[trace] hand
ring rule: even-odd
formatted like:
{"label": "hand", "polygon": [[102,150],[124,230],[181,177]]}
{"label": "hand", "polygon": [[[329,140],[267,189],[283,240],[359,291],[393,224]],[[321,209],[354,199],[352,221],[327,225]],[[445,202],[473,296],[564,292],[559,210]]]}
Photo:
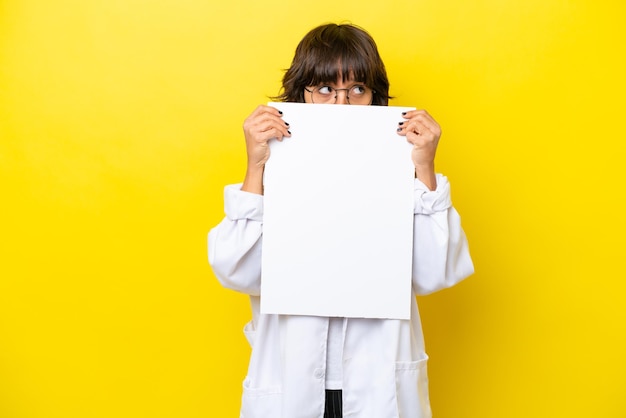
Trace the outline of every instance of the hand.
{"label": "hand", "polygon": [[246,147],[248,162],[246,176],[242,188],[242,190],[263,194],[262,179],[264,166],[270,156],[269,140],[274,138],[280,141],[285,137],[292,136],[288,129],[289,124],[282,119],[282,112],[275,108],[270,106],[260,105],[255,110],[244,122],[243,127],[246,143]]}
{"label": "hand", "polygon": [[246,147],[248,159],[248,166],[257,167],[263,167],[269,157],[269,148],[268,141],[273,138],[280,140],[291,135],[288,129],[289,124],[283,121],[282,116],[282,112],[275,108],[270,106],[260,105],[255,110],[244,122],[243,126],[246,143]]}
{"label": "hand", "polygon": [[424,110],[416,110],[403,113],[404,121],[399,123],[397,131],[399,135],[406,136],[407,141],[413,145],[411,157],[416,169],[416,177],[424,183],[433,191],[436,187],[436,181],[434,167],[434,160],[440,136],[441,136],[441,129],[437,122]]}

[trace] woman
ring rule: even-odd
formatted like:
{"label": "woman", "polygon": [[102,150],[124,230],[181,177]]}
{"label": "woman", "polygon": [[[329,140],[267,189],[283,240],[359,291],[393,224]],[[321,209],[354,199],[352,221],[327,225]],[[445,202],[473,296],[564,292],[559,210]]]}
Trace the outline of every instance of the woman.
{"label": "woman", "polygon": [[[473,267],[458,213],[451,205],[449,184],[446,178],[434,172],[434,158],[441,131],[434,119],[424,110],[405,112],[396,131],[413,145],[412,160],[415,166],[415,201],[412,303],[410,320],[339,318],[260,314],[261,256],[263,228],[263,170],[269,156],[268,140],[290,137],[289,125],[276,108],[260,105],[244,122],[248,163],[244,183],[225,187],[225,219],[209,232],[209,260],[217,277],[224,286],[250,295],[253,315],[244,331],[253,349],[243,392],[241,416],[247,418],[307,417],[312,418],[349,416],[363,418],[430,417],[425,352],[420,319],[415,297],[449,287],[473,273]],[[389,85],[384,65],[373,40],[367,32],[357,26],[329,24],[312,29],[298,45],[293,61],[283,79],[283,91],[279,97],[282,101],[360,105],[388,105]]]}

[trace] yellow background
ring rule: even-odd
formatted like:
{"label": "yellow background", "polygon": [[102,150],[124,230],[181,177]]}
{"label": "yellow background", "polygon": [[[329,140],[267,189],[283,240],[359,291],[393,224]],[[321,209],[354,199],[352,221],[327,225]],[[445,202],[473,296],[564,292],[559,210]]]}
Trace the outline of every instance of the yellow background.
{"label": "yellow background", "polygon": [[618,0],[340,1],[288,1],[111,0],[3,0],[0,9],[0,418],[236,417],[249,350],[241,331],[250,314],[246,297],[219,287],[206,261],[206,232],[222,218],[222,186],[242,179],[245,153],[241,128],[244,117],[277,92],[298,40],[311,28],[324,22],[349,20],[368,29],[379,44],[392,83],[393,105],[412,105],[428,109],[444,127],[436,165],[452,182],[454,203],[462,215],[478,273],[455,288],[420,299],[428,351],[433,409],[437,418],[626,417],[626,362],[624,153],[625,5]]}

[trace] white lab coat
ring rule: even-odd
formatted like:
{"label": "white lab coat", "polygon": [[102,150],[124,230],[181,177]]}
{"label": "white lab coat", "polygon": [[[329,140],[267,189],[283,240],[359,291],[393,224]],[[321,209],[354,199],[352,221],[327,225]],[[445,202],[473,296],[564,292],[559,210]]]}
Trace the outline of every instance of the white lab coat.
{"label": "white lab coat", "polygon": [[[348,318],[343,320],[343,416],[358,418],[431,418],[428,391],[427,362],[420,319],[415,297],[452,286],[473,273],[473,266],[458,213],[451,205],[449,184],[446,177],[437,174],[437,190],[431,192],[419,180],[415,181],[414,250],[411,320]],[[240,191],[241,184],[225,187],[225,219],[209,232],[209,261],[216,276],[223,286],[250,295],[252,319],[243,330],[253,349],[247,375],[244,381],[241,412],[241,418],[322,418],[324,410],[326,351],[329,319],[324,317],[260,314],[261,260],[263,214],[263,196]]]}

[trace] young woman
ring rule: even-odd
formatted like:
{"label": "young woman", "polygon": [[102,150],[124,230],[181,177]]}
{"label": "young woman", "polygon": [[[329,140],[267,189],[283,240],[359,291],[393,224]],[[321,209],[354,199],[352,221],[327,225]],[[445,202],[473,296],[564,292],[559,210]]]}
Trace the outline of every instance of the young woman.
{"label": "young woman", "polygon": [[[259,309],[261,293],[261,255],[263,231],[263,173],[265,164],[270,157],[268,142],[273,139],[282,140],[290,136],[289,125],[276,108],[261,105],[247,118],[244,125],[248,164],[243,183],[225,187],[225,219],[209,232],[209,261],[217,277],[225,287],[250,295],[252,319],[243,329],[253,349],[244,385],[241,418],[326,418],[347,416],[362,418],[422,418],[431,416],[429,401],[425,351],[420,320],[415,297],[452,286],[473,273],[473,266],[459,216],[451,204],[449,184],[445,176],[434,172],[434,159],[441,131],[435,120],[423,109],[400,114],[397,134],[413,144],[412,159],[415,166],[415,199],[412,304],[410,320],[351,318],[333,318],[287,315],[261,314]],[[280,101],[386,106],[390,97],[386,70],[371,36],[358,26],[327,24],[311,30],[298,45],[291,67],[285,73]]]}

